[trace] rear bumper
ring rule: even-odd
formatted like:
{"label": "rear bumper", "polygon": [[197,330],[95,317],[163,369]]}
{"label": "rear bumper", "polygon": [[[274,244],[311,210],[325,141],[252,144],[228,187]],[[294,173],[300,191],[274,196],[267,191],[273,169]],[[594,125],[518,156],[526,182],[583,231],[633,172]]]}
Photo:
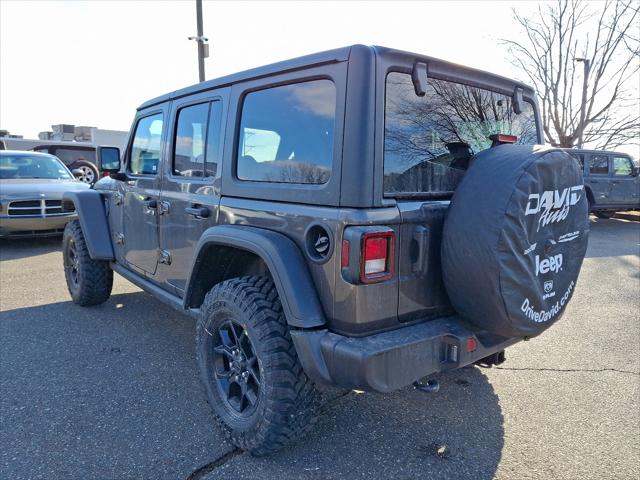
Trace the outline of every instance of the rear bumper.
{"label": "rear bumper", "polygon": [[[389,392],[406,386],[430,374],[462,367],[501,351],[520,340],[516,338],[505,338],[479,330],[455,316],[404,327],[396,330],[358,338],[342,336],[325,330],[292,330],[291,334],[299,357],[306,374],[316,382],[347,388],[384,392]],[[469,353],[467,346],[468,338],[474,338],[476,349]]]}
{"label": "rear bumper", "polygon": [[77,218],[77,213],[72,214],[45,216],[47,217],[38,216],[30,216],[18,217],[0,216],[0,237],[51,235],[61,233],[66,223]]}

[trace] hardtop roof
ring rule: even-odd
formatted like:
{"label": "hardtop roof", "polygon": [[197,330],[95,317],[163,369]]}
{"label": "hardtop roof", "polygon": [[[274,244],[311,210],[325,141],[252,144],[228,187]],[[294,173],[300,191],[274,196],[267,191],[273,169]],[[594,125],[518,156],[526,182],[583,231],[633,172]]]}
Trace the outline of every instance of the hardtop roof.
{"label": "hardtop roof", "polygon": [[562,148],[562,150],[573,153],[573,152],[578,153],[590,153],[601,154],[618,155],[630,157],[633,156],[624,152],[620,152],[609,150],[586,149],[566,148]]}
{"label": "hardtop roof", "polygon": [[369,55],[393,56],[410,58],[432,64],[444,66],[449,70],[458,72],[469,78],[475,77],[495,82],[521,87],[529,96],[533,96],[535,92],[530,86],[512,79],[480,70],[420,54],[379,46],[350,45],[346,47],[320,52],[262,66],[195,84],[148,100],[137,108],[140,110],[174,99],[194,94],[208,90],[227,86],[244,81],[251,80],[285,72],[293,71],[314,66],[341,62],[349,60],[352,50],[356,49],[360,52],[365,52]]}

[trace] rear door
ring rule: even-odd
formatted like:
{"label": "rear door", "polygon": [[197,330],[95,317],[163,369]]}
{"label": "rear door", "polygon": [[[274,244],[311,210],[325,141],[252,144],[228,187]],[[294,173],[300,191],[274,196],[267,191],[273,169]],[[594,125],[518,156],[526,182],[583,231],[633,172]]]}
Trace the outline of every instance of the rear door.
{"label": "rear door", "polygon": [[610,160],[607,154],[588,154],[588,184],[591,188],[594,198],[595,204],[607,205],[611,203],[611,182],[609,174],[610,170]]}
{"label": "rear door", "polygon": [[613,204],[624,206],[637,206],[639,201],[639,193],[640,185],[638,180],[638,176],[634,172],[632,160],[628,157],[621,155],[612,155],[612,188],[611,199]]}
{"label": "rear door", "polygon": [[161,167],[165,153],[165,139],[166,135],[165,120],[169,108],[165,105],[143,113],[137,119],[134,132],[126,156],[126,167],[130,180],[125,182],[118,182],[123,204],[123,241],[124,259],[131,266],[143,271],[148,276],[155,276],[159,253],[159,239],[158,206],[160,199]]}
{"label": "rear door", "polygon": [[168,160],[164,168],[161,198],[160,235],[160,259],[163,278],[168,288],[181,296],[184,291],[197,243],[204,231],[217,223],[220,197],[220,185],[223,127],[223,121],[228,93],[228,88],[175,101],[172,105],[172,121]]}

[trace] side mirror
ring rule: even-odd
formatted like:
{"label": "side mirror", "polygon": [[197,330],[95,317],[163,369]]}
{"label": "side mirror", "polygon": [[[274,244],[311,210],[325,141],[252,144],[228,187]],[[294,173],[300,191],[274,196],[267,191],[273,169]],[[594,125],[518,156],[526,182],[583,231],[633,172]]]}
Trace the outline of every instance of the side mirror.
{"label": "side mirror", "polygon": [[115,173],[119,172],[121,167],[120,154],[119,148],[115,147],[98,147],[98,166],[101,171],[111,173]]}
{"label": "side mirror", "polygon": [[631,176],[635,177],[640,175],[640,166],[635,165],[631,167],[633,168],[632,169]]}
{"label": "side mirror", "polygon": [[74,177],[78,177],[82,176],[84,172],[80,169],[72,169],[71,172],[74,176]]}

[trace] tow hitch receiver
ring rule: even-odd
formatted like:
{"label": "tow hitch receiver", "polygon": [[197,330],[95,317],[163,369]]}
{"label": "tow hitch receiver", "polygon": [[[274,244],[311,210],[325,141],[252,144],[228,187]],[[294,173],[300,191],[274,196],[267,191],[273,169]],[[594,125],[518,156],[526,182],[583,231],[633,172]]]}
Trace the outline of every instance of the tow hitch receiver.
{"label": "tow hitch receiver", "polygon": [[437,380],[429,380],[425,383],[418,381],[414,382],[413,385],[415,389],[424,393],[438,393],[440,386]]}
{"label": "tow hitch receiver", "polygon": [[486,368],[490,368],[495,365],[499,365],[503,363],[506,359],[504,350],[493,354],[483,358],[473,363],[479,366]]}

